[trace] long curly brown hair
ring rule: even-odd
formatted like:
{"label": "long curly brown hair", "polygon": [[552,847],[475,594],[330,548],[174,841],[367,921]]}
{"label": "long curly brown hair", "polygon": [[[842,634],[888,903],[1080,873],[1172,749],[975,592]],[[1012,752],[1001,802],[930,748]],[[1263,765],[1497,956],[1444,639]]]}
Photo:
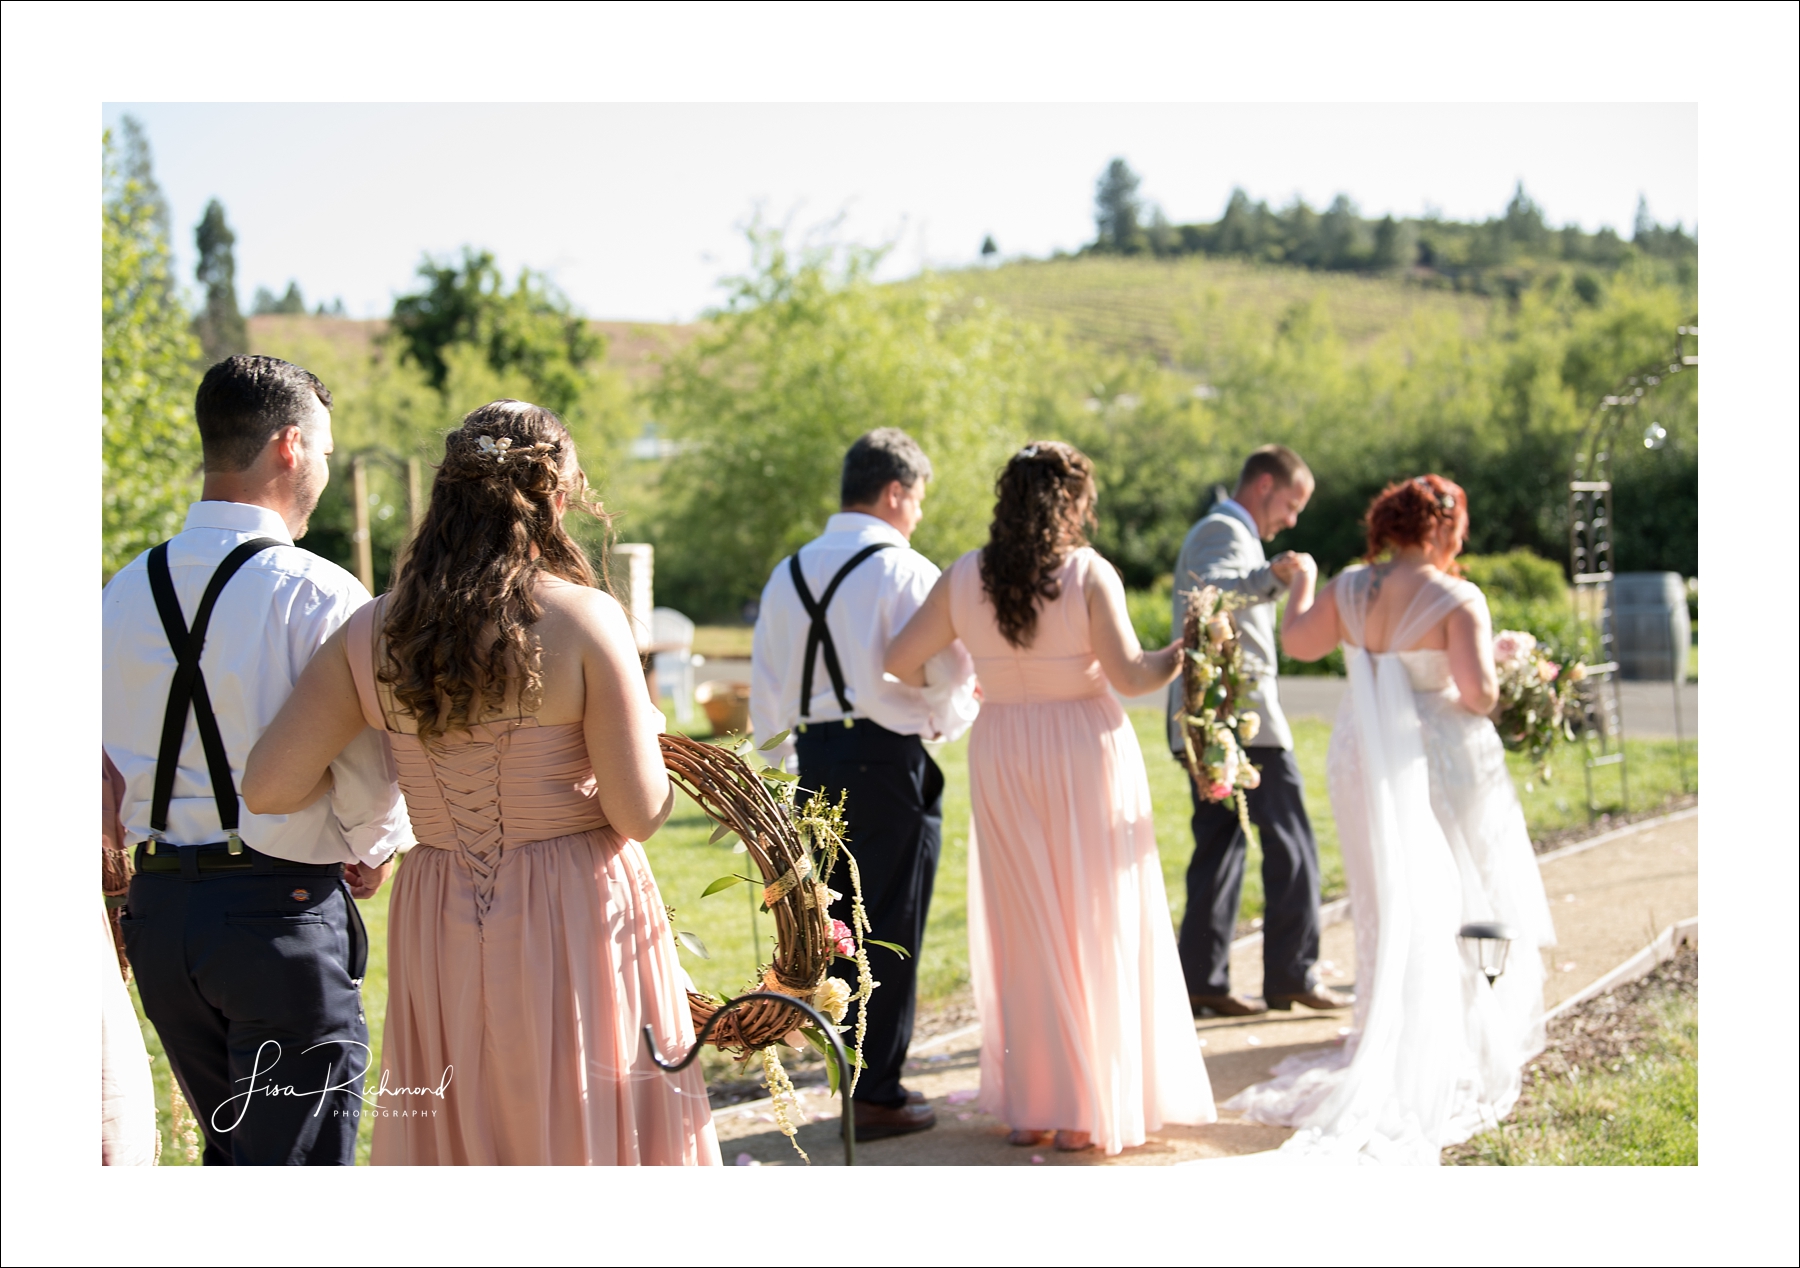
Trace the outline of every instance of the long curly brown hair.
{"label": "long curly brown hair", "polygon": [[1084,528],[1094,522],[1095,487],[1090,459],[1068,443],[1038,440],[1027,445],[1010,459],[996,482],[997,501],[988,542],[980,552],[979,569],[983,586],[993,605],[1001,632],[1014,647],[1028,647],[1033,638],[1040,604],[1058,599],[1061,589],[1056,573],[1072,551],[1087,544]]}
{"label": "long curly brown hair", "polygon": [[564,531],[555,496],[565,494],[567,509],[590,513],[607,523],[605,512],[590,497],[571,437],[558,416],[543,407],[516,400],[499,400],[472,411],[446,440],[444,461],[436,470],[429,505],[395,578],[382,626],[387,648],[377,675],[416,724],[418,736],[428,744],[453,731],[463,731],[504,707],[509,685],[518,682],[517,711],[534,713],[542,704],[541,649],[529,629],[543,614],[533,591],[540,574],[591,587],[600,583],[584,550]]}
{"label": "long curly brown hair", "polygon": [[[1372,501],[1364,517],[1367,545],[1366,559],[1373,564],[1385,550],[1423,545],[1442,524],[1454,524],[1460,519],[1466,535],[1468,520],[1467,493],[1456,483],[1436,474],[1427,474],[1390,484]],[[1452,562],[1449,570],[1452,575],[1461,575],[1461,567]]]}

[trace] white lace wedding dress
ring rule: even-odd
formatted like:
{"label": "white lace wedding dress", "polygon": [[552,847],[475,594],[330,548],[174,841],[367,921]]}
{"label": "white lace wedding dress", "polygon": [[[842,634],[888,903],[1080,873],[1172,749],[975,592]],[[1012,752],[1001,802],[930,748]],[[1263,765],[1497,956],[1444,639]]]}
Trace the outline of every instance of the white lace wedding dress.
{"label": "white lace wedding dress", "polygon": [[[1361,644],[1372,574],[1360,567],[1340,575],[1334,592],[1344,628],[1349,690],[1337,717],[1328,757],[1330,791],[1355,919],[1357,994],[1352,1033],[1341,1049],[1288,1059],[1275,1068],[1272,1080],[1247,1089],[1224,1106],[1257,1121],[1300,1128],[1273,1160],[1436,1165],[1440,1150],[1504,1118],[1518,1097],[1522,1065],[1543,1048],[1543,967],[1539,948],[1555,942],[1548,905],[1499,738],[1489,721],[1462,708],[1444,651],[1370,652]],[[1460,605],[1486,603],[1476,586],[1425,586],[1399,621],[1389,645],[1406,649]],[[1464,922],[1498,919],[1517,933],[1503,974],[1491,988],[1457,931]]]}

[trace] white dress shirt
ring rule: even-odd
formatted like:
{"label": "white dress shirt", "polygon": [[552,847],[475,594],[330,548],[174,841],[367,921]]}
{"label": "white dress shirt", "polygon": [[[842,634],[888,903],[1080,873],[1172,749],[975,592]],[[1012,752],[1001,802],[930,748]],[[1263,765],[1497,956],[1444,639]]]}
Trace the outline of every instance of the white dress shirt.
{"label": "white dress shirt", "polygon": [[[821,601],[833,575],[860,550],[879,541],[892,544],[862,562],[844,579],[826,612],[826,623],[834,642],[853,716],[866,718],[891,731],[932,740],[957,738],[970,727],[978,710],[973,662],[959,640],[926,663],[927,687],[914,689],[882,671],[886,648],[926,599],[941,570],[907,544],[906,538],[886,522],[861,512],[841,512],[829,518],[825,533],[798,551],[803,576],[815,602]],[[768,737],[802,722],[799,699],[811,619],[801,603],[785,558],[774,570],[762,594],[753,642],[752,723],[757,736]],[[808,724],[839,721],[845,713],[835,695],[822,650],[816,650]],[[792,736],[770,758],[792,752]]]}
{"label": "white dress shirt", "polygon": [[[190,507],[183,531],[169,542],[168,561],[174,589],[190,625],[214,569],[235,546],[254,537],[269,537],[284,544],[249,558],[222,590],[209,624],[200,666],[237,785],[249,752],[278,712],[313,653],[371,597],[358,581],[342,568],[294,545],[282,518],[266,507],[208,500]],[[162,723],[176,663],[150,591],[146,551],[113,576],[102,594],[102,681],[103,747],[127,783],[120,814],[131,842],[147,840]],[[306,863],[379,863],[412,838],[388,743],[378,732],[366,727],[332,764],[333,791],[292,815],[257,815],[240,809],[239,835],[251,848],[279,858]],[[190,706],[164,839],[177,844],[207,844],[224,840],[204,752]]]}

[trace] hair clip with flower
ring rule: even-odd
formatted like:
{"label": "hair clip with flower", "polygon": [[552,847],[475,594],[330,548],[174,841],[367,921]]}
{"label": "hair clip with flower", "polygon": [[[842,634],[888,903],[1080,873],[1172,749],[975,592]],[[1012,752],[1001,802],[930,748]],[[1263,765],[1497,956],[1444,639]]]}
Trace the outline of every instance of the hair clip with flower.
{"label": "hair clip with flower", "polygon": [[1018,457],[1028,459],[1037,456],[1039,450],[1038,446],[1033,443],[1022,448],[1019,452]]}
{"label": "hair clip with flower", "polygon": [[512,444],[512,439],[508,437],[501,437],[497,442],[493,437],[484,434],[477,437],[477,446],[480,453],[484,456],[492,457],[498,463],[504,462],[506,455]]}
{"label": "hair clip with flower", "polygon": [[1446,492],[1439,492],[1424,476],[1414,477],[1412,482],[1424,491],[1436,504],[1439,508],[1446,512],[1454,512],[1456,508],[1456,501],[1453,495]]}

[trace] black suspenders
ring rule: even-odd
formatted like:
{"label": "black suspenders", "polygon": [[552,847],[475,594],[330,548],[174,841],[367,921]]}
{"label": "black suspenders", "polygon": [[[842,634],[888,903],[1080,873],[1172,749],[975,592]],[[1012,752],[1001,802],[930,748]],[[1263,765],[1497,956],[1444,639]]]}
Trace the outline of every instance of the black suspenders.
{"label": "black suspenders", "polygon": [[826,622],[826,612],[840,584],[853,570],[874,554],[894,544],[890,542],[878,542],[865,547],[849,559],[832,578],[819,601],[815,602],[803,576],[797,551],[790,559],[790,574],[798,595],[812,622],[807,641],[800,695],[799,717],[806,718],[809,714],[816,654],[822,649],[827,672],[847,725],[852,708],[833,640]]}
{"label": "black suspenders", "polygon": [[254,554],[284,544],[274,539],[257,538],[241,543],[218,565],[199,604],[192,629],[186,626],[167,562],[168,542],[158,545],[149,553],[147,568],[151,589],[166,636],[175,653],[177,664],[165,712],[154,785],[150,822],[152,838],[146,849],[153,854],[167,829],[167,817],[189,710],[193,712],[207,762],[221,828],[226,834],[230,854],[242,853],[243,844],[238,835],[239,803],[228,758],[209,698],[200,662],[210,618],[218,597],[235,572]]}

